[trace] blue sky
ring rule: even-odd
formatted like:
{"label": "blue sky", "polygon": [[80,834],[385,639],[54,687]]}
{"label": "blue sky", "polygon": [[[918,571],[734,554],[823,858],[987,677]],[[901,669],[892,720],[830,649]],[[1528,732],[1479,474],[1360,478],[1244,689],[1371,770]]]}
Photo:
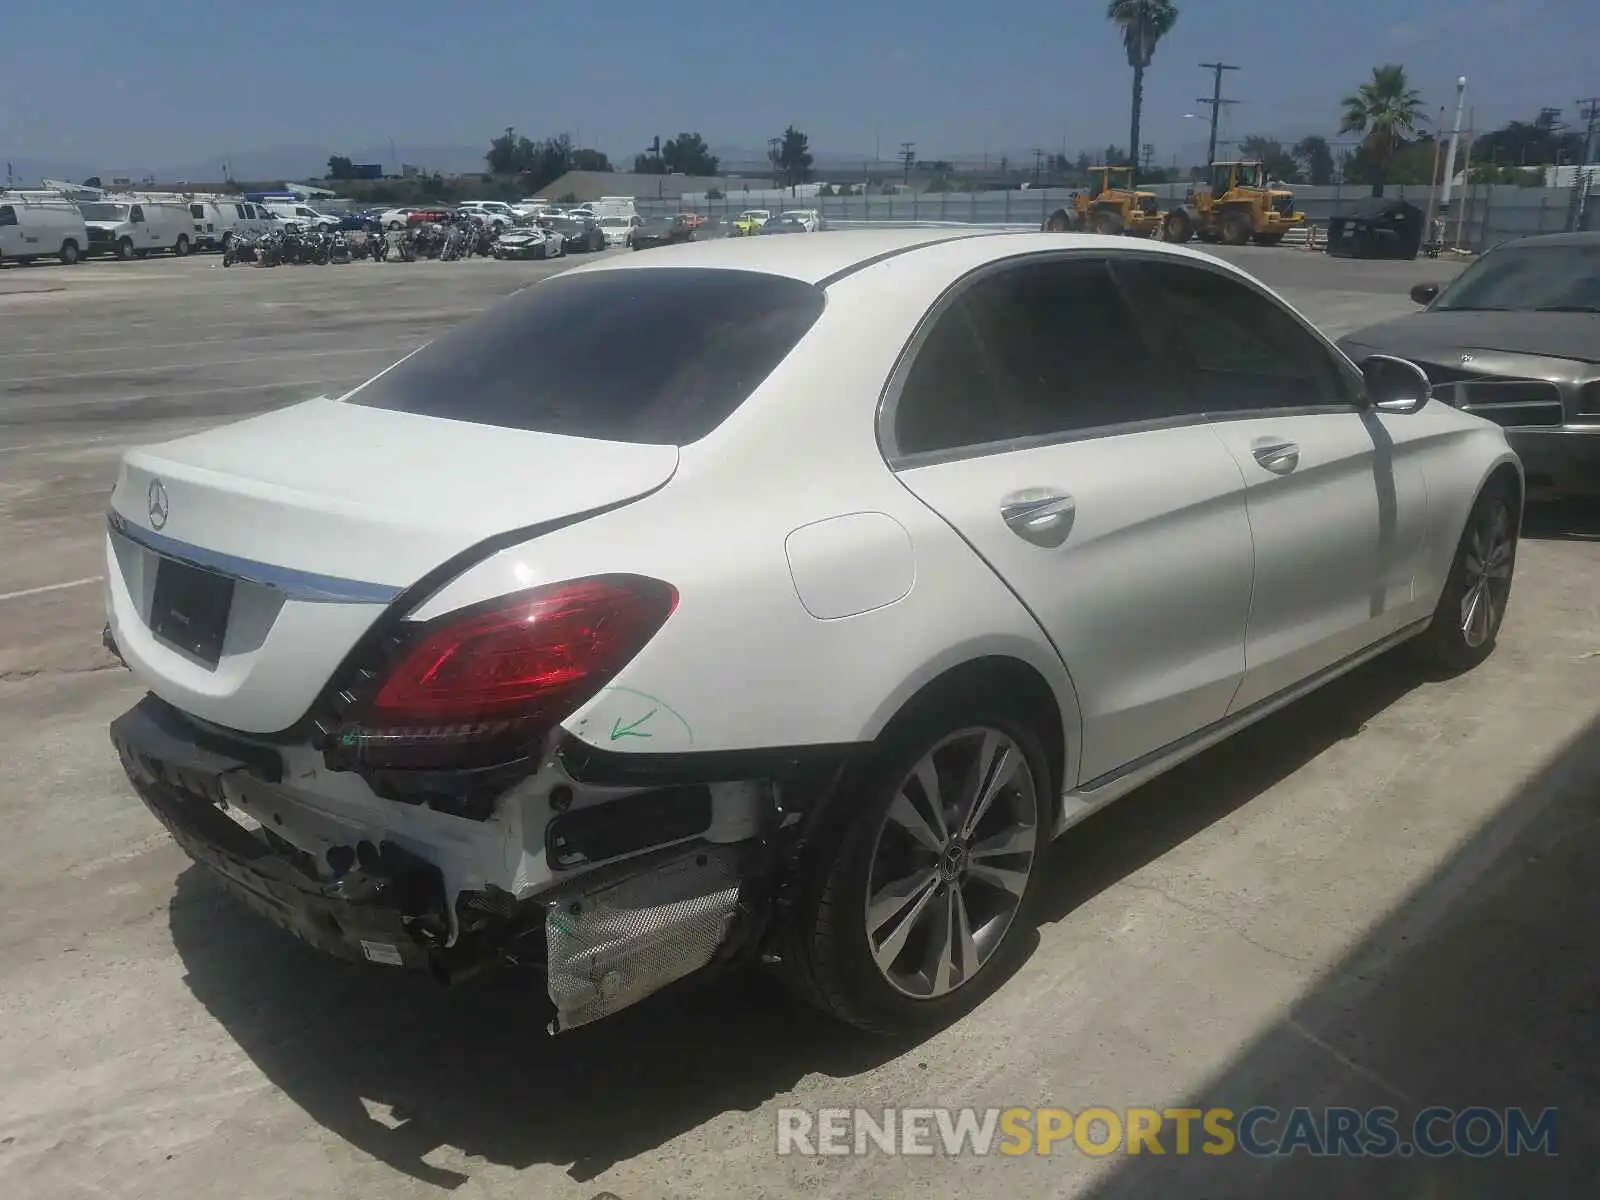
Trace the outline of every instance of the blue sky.
{"label": "blue sky", "polygon": [[[13,0],[0,44],[0,156],[125,166],[192,161],[280,146],[473,145],[509,123],[535,136],[567,130],[618,158],[630,157],[654,135],[698,128],[713,146],[758,147],[791,121],[809,134],[813,151],[893,154],[902,140],[915,140],[923,157],[965,156],[1035,146],[1073,151],[1127,141],[1129,72],[1101,1],[878,0],[866,5],[827,0],[712,0],[600,0],[548,6],[520,0],[274,0],[246,7],[208,0]],[[1332,4],[1285,3],[1276,22],[1258,0],[1179,0],[1181,20],[1158,50],[1147,85],[1145,132],[1161,163],[1205,144],[1194,100],[1211,89],[1197,62],[1221,57],[1244,68],[1226,79],[1232,136],[1333,131],[1337,100],[1381,61],[1401,61],[1434,108],[1449,100],[1455,76],[1468,74],[1481,128],[1558,104],[1573,120],[1575,97],[1600,94],[1600,3],[1595,0],[1419,0],[1414,8],[1369,0]],[[594,36],[578,36],[583,14],[594,17]]]}

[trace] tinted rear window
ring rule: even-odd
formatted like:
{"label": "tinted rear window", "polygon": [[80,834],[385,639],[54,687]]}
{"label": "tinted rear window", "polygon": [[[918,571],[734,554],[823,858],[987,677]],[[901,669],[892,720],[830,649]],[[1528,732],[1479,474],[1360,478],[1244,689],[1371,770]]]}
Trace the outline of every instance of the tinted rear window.
{"label": "tinted rear window", "polygon": [[800,280],[754,272],[686,268],[621,270],[559,276],[530,287],[437,339],[351,396],[350,403],[500,427],[616,441],[684,445],[706,436],[731,414],[782,361],[820,316],[825,302],[822,290]]}

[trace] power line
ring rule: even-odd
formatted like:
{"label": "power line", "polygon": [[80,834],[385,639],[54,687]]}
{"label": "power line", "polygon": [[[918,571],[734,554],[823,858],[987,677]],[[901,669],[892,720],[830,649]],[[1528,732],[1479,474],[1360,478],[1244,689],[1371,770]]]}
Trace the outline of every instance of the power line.
{"label": "power line", "polygon": [[1207,165],[1215,161],[1219,117],[1225,105],[1231,105],[1239,102],[1231,99],[1225,100],[1222,96],[1222,80],[1224,71],[1234,71],[1242,69],[1235,65],[1220,62],[1198,64],[1204,69],[1211,70],[1214,74],[1214,85],[1213,94],[1210,98],[1200,97],[1196,102],[1210,107],[1210,130]]}

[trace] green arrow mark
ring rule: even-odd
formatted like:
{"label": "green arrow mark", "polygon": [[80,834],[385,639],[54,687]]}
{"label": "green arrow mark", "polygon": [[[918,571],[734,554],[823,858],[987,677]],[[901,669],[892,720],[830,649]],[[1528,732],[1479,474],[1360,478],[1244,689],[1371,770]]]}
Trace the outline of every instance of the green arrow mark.
{"label": "green arrow mark", "polygon": [[658,710],[653,708],[644,715],[630,723],[625,724],[618,718],[614,720],[609,739],[613,742],[625,737],[651,738],[653,734],[641,731],[640,727],[650,720]]}

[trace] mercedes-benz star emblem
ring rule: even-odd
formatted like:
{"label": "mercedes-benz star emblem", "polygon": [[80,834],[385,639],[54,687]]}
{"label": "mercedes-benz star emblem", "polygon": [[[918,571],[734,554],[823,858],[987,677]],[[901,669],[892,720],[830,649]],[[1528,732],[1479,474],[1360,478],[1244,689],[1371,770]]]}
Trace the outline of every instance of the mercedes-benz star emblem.
{"label": "mercedes-benz star emblem", "polygon": [[1474,361],[1474,356],[1470,353],[1462,353],[1460,356],[1460,364],[1464,366],[1469,365]]}
{"label": "mercedes-benz star emblem", "polygon": [[167,522],[169,513],[169,498],[163,483],[158,479],[152,479],[148,491],[148,514],[152,529],[161,530]]}

